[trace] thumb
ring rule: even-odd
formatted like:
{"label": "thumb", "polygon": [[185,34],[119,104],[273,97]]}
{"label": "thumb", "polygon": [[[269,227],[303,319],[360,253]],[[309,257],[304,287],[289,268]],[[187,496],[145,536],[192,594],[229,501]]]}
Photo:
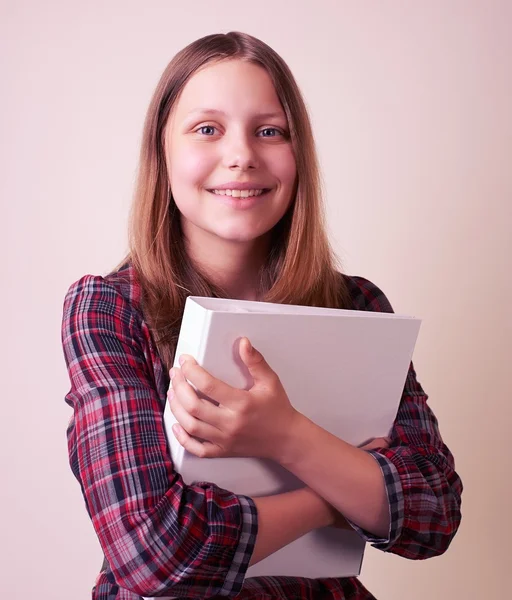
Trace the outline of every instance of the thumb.
{"label": "thumb", "polygon": [[240,340],[239,350],[240,356],[243,362],[248,369],[254,381],[254,384],[258,384],[268,380],[269,375],[275,375],[261,353],[253,347],[248,338],[245,337]]}

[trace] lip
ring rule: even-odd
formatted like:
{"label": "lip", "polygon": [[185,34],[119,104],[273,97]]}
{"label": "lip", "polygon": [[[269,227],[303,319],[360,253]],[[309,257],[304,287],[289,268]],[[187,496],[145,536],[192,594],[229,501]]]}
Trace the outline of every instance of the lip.
{"label": "lip", "polygon": [[272,188],[260,184],[252,182],[237,182],[233,181],[227,183],[214,186],[207,188],[209,190],[223,190],[227,189],[242,190],[268,190]]}

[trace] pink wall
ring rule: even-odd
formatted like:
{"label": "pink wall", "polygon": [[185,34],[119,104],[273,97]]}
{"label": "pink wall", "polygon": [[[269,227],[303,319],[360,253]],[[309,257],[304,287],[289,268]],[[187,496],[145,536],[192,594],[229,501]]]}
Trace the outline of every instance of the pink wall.
{"label": "pink wall", "polygon": [[369,549],[361,578],[379,599],[498,598],[509,587],[510,489],[510,372],[512,324],[510,301],[512,102],[512,3],[506,1],[352,2],[319,0],[304,4],[261,0],[252,6],[238,2],[86,2],[3,2],[0,21],[4,63],[1,100],[2,159],[1,198],[9,219],[2,236],[7,277],[2,299],[7,338],[4,348],[2,443],[2,587],[5,598],[87,599],[102,557],[77,484],[68,466],[65,431],[70,412],[63,399],[68,387],[59,339],[62,299],[69,284],[85,273],[104,273],[120,259],[126,244],[125,228],[144,113],[156,81],[171,56],[189,41],[208,33],[236,29],[257,35],[280,52],[295,73],[310,108],[322,163],[332,238],[348,272],[370,278],[387,292],[397,312],[414,314],[424,319],[415,357],[418,372],[465,483],[462,526],[448,553],[440,559],[414,563]]}

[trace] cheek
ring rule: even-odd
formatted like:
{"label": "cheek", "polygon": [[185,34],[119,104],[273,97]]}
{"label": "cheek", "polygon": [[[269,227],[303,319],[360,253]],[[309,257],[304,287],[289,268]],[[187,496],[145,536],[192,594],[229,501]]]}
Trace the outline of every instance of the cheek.
{"label": "cheek", "polygon": [[280,154],[274,162],[275,166],[274,171],[277,176],[284,186],[292,187],[296,177],[296,164],[294,155],[291,147],[289,147]]}
{"label": "cheek", "polygon": [[210,153],[194,147],[190,148],[182,149],[178,152],[171,154],[170,163],[170,177],[172,187],[180,188],[184,186],[197,186],[202,185],[212,168],[214,161]]}

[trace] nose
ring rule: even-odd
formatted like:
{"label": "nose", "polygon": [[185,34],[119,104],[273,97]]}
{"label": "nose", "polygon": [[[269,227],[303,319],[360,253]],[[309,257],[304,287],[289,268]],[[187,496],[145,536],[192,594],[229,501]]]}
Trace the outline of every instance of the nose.
{"label": "nose", "polygon": [[252,140],[246,133],[238,132],[228,137],[226,134],[225,138],[224,157],[224,166],[234,170],[238,169],[243,171],[258,168],[259,162],[257,151],[255,146],[256,140]]}

